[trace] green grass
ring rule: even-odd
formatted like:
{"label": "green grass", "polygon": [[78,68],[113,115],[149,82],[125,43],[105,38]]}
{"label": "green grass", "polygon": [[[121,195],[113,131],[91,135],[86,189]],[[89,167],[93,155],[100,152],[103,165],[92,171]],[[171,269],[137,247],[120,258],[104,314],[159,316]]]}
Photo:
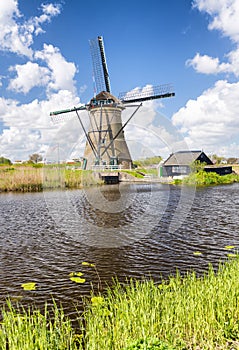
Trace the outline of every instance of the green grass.
{"label": "green grass", "polygon": [[193,172],[186,177],[182,180],[174,180],[173,184],[184,184],[189,185],[204,186],[211,185],[230,184],[235,182],[239,182],[239,175],[235,174],[230,174],[222,176],[221,176],[214,172],[210,172],[208,173],[204,171],[201,170],[197,172]]}
{"label": "green grass", "polygon": [[147,168],[149,169],[142,168],[138,168],[134,170],[121,170],[121,172],[124,172],[129,174],[130,175],[134,176],[135,178],[139,178],[143,179],[145,175],[148,175],[157,176],[157,169],[153,168]]}
{"label": "green grass", "polygon": [[[1,310],[0,337],[0,349],[25,350],[65,349],[96,350],[187,350],[193,349],[199,350],[239,349],[239,256],[234,253],[234,257],[219,266],[217,272],[210,266],[208,272],[201,277],[192,272],[182,277],[179,273],[157,285],[153,280],[138,281],[132,279],[125,284],[117,283],[100,295],[93,295],[85,301],[85,310],[79,319],[78,331],[74,328],[71,322],[64,314],[63,310],[55,305],[50,312],[46,305],[44,313],[38,310],[13,307],[10,302]],[[225,246],[227,251],[232,246]]]}
{"label": "green grass", "polygon": [[145,176],[136,170],[120,170],[120,171],[128,174],[136,178],[140,178],[143,179],[144,177]]}
{"label": "green grass", "polygon": [[73,350],[78,349],[78,345],[81,340],[81,336],[76,334],[69,319],[66,318],[62,309],[60,309],[55,306],[53,310],[53,316],[50,317],[46,306],[44,314],[37,310],[25,310],[22,308],[13,308],[9,301],[7,305],[2,311],[2,321],[0,327],[0,349],[19,350],[53,350],[57,349],[62,350]]}
{"label": "green grass", "polygon": [[123,349],[127,350],[136,349],[205,349],[239,349],[239,291],[239,260],[238,256],[224,265],[220,265],[217,275],[211,266],[208,273],[199,278],[195,273],[190,273],[183,277],[179,275],[170,278],[167,282],[157,285],[151,280],[143,282],[131,280],[125,287],[117,284],[113,289],[109,289],[107,294],[101,302],[95,304],[87,310],[85,315],[84,332],[85,350],[113,349],[117,350]]}

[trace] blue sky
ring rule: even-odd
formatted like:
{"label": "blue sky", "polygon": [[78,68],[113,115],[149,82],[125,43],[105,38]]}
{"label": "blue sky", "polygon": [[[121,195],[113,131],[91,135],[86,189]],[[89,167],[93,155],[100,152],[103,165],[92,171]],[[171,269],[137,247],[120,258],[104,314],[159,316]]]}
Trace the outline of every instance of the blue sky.
{"label": "blue sky", "polygon": [[[103,35],[112,91],[117,97],[120,92],[143,87],[150,84],[157,85],[172,83],[176,94],[174,98],[166,99],[156,102],[148,102],[126,131],[128,138],[146,144],[151,153],[164,155],[180,148],[203,149],[206,153],[238,157],[239,151],[238,127],[239,93],[239,25],[237,19],[239,15],[239,0],[170,0],[166,1],[154,0],[139,2],[135,0],[105,1],[101,5],[99,1],[61,0],[56,2],[35,0],[6,0],[0,4],[0,154],[13,159],[28,159],[29,154],[36,152],[46,154],[51,146],[64,138],[70,144],[66,157],[70,157],[71,150],[80,156],[84,142],[77,125],[71,130],[73,122],[63,125],[53,125],[49,117],[49,111],[70,107],[88,102],[93,93],[92,66],[88,40]],[[176,133],[181,142],[171,145],[172,131]],[[151,132],[160,140],[159,144],[150,134]]]}

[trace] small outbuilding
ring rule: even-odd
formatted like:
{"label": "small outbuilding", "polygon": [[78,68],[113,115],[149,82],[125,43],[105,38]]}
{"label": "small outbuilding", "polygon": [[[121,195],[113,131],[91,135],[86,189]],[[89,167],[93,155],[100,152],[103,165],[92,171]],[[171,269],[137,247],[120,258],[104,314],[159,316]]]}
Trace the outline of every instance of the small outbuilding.
{"label": "small outbuilding", "polygon": [[213,165],[213,163],[207,155],[202,151],[179,151],[170,155],[167,160],[163,163],[161,170],[161,176],[166,177],[184,176],[188,175],[191,171],[191,165],[195,162],[197,161],[201,163],[205,163],[207,165]]}
{"label": "small outbuilding", "polygon": [[188,175],[191,171],[191,165],[195,162],[199,162],[205,164],[204,170],[207,172],[214,172],[222,176],[232,173],[232,166],[213,165],[213,163],[207,155],[202,151],[179,151],[170,155],[166,161],[162,164],[160,171],[160,176],[167,177],[182,177]]}

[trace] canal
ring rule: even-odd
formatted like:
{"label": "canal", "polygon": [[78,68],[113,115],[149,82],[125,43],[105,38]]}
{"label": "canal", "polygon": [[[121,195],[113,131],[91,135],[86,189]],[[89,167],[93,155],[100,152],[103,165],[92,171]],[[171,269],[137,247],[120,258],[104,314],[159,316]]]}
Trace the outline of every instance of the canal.
{"label": "canal", "polygon": [[[103,186],[79,190],[57,191],[45,191],[41,193],[1,193],[0,198],[1,215],[0,220],[1,253],[0,258],[0,295],[2,304],[7,297],[14,301],[19,300],[25,305],[35,305],[42,308],[46,301],[51,303],[53,298],[62,305],[68,314],[74,314],[76,306],[82,306],[82,297],[89,296],[92,289],[96,292],[107,285],[111,285],[114,278],[122,282],[130,278],[152,278],[157,282],[178,270],[182,273],[193,270],[203,273],[211,262],[216,268],[219,261],[224,261],[229,253],[237,251],[239,244],[238,212],[239,208],[239,184],[200,188],[173,186],[158,184],[135,183]],[[72,272],[82,272],[85,283],[79,284],[72,282],[69,275]],[[34,291],[23,291],[21,283],[36,282],[38,288]],[[82,262],[89,262],[96,266],[82,266]],[[232,250],[225,249],[226,246],[235,246]]]}

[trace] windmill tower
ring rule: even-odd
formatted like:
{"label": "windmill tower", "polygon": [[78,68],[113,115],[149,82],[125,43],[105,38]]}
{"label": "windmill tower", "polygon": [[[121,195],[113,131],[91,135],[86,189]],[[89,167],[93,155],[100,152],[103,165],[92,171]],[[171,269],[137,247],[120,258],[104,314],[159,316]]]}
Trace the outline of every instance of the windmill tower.
{"label": "windmill tower", "polygon": [[[86,137],[86,144],[84,154],[84,169],[111,168],[115,169],[119,168],[124,169],[130,169],[132,165],[132,160],[130,154],[124,135],[124,129],[128,123],[136,113],[141,106],[143,101],[162,98],[171,97],[175,95],[172,91],[172,87],[168,84],[155,87],[151,87],[140,92],[133,92],[123,93],[117,98],[111,94],[110,83],[103,42],[103,38],[100,36],[96,39],[90,40],[90,45],[96,90],[96,95],[91,99],[89,103],[81,107],[52,112],[50,114],[53,120],[56,115],[67,113],[76,112],[76,113]],[[79,110],[87,110],[89,113],[90,126],[87,132],[79,115]],[[122,111],[127,107],[133,107],[134,111],[125,123],[122,125]]]}
{"label": "windmill tower", "polygon": [[[89,109],[90,113],[90,128],[88,134],[88,139],[91,139],[92,145],[87,140],[83,158],[87,159],[87,164],[92,166],[97,165],[109,165],[113,167],[119,165],[125,169],[130,169],[132,165],[132,162],[130,154],[124,135],[124,131],[122,127],[122,121],[121,114],[125,107],[120,102],[120,101],[108,92],[102,91],[95,98],[91,100]],[[91,149],[94,148],[95,152]]]}

